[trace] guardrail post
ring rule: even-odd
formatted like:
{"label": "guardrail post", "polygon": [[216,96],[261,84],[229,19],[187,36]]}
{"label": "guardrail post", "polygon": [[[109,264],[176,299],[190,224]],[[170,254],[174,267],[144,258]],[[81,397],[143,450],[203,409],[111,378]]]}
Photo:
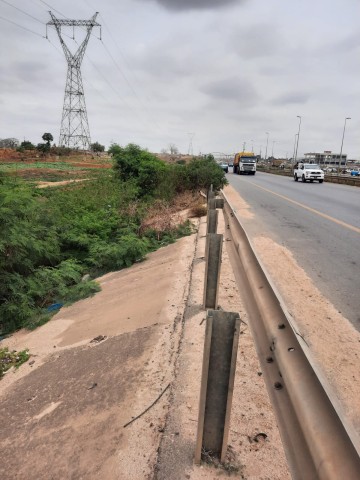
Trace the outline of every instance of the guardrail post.
{"label": "guardrail post", "polygon": [[216,199],[214,198],[209,198],[208,201],[208,210],[216,209]]}
{"label": "guardrail post", "polygon": [[215,201],[215,208],[223,209],[224,207],[224,199],[222,198],[216,198]]}
{"label": "guardrail post", "polygon": [[215,233],[217,232],[218,218],[218,211],[214,209],[210,209],[212,210],[208,210],[207,217],[207,233]]}
{"label": "guardrail post", "polygon": [[219,457],[221,462],[224,462],[226,454],[235,374],[240,325],[240,318],[238,313],[209,310],[207,314],[201,385],[199,411],[197,437],[195,455],[195,463],[200,464],[202,451],[208,452]]}
{"label": "guardrail post", "polygon": [[204,298],[203,305],[205,309],[208,308],[217,309],[218,286],[220,274],[221,259],[223,238],[223,234],[209,233],[208,232],[206,240],[206,249],[205,258],[206,262],[205,271]]}
{"label": "guardrail post", "polygon": [[207,196],[208,202],[210,199],[211,198],[215,198],[215,193],[212,188],[212,184],[209,191],[208,189]]}

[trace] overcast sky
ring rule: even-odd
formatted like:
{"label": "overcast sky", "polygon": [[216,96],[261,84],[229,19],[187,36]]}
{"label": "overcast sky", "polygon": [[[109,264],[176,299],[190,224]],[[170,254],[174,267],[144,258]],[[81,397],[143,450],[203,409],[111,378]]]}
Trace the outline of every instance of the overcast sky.
{"label": "overcast sky", "polygon": [[[44,132],[51,132],[57,144],[59,136],[67,65],[54,27],[49,29],[49,41],[44,38],[50,10],[59,18],[88,19],[98,10],[98,22],[102,24],[102,42],[98,39],[100,29],[94,28],[82,66],[82,70],[91,139],[107,146],[114,142],[124,145],[133,142],[154,151],[160,151],[172,143],[183,153],[187,153],[192,138],[193,154],[215,152],[231,153],[241,150],[245,141],[247,149],[265,155],[267,135],[269,131],[267,154],[279,157],[292,156],[299,123],[298,114],[302,117],[298,155],[311,151],[340,151],[345,117],[352,117],[347,121],[343,151],[351,158],[360,159],[360,0],[76,0],[0,0],[0,138],[13,137],[39,143]],[[81,42],[85,32],[80,28],[75,31],[76,41]],[[67,36],[63,38],[73,51],[78,46]],[[71,28],[63,32],[72,35]]]}

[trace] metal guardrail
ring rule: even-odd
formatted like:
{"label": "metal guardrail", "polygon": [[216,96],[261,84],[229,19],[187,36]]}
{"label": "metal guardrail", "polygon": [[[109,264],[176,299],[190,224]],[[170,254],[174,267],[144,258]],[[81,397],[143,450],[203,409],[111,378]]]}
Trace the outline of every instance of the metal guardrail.
{"label": "metal guardrail", "polygon": [[[324,181],[330,183],[344,184],[354,186],[360,187],[360,177],[353,176],[347,175],[343,175],[331,174],[325,173]],[[265,167],[257,166],[257,170],[261,172],[269,173],[277,175],[293,177],[292,169],[283,169],[272,167]]]}
{"label": "metal guardrail", "polygon": [[359,480],[360,472],[360,457],[355,445],[355,438],[344,423],[337,410],[330,390],[321,379],[311,362],[309,352],[299,342],[300,335],[296,331],[278,293],[265,272],[237,215],[222,191],[225,202],[224,211],[228,238],[233,241],[227,242],[235,276],[250,318],[249,325],[251,329],[265,381],[274,410],[293,479],[300,480]]}

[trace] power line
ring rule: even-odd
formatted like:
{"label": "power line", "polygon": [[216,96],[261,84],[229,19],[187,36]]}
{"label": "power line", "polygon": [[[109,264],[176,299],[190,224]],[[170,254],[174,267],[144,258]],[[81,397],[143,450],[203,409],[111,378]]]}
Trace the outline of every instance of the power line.
{"label": "power line", "polygon": [[42,24],[44,23],[40,21],[40,20],[30,14],[19,8],[14,5],[13,5],[5,0],[0,0],[4,3],[19,11],[24,14]]}
{"label": "power line", "polygon": [[146,107],[141,100],[131,84],[118,64],[115,60],[111,53],[103,41],[102,39],[101,42],[103,45],[106,51],[116,67],[130,88],[132,92],[138,101],[140,105],[144,110],[147,114],[151,123],[152,124],[156,126],[158,128],[160,128],[156,121],[152,118],[151,114],[148,112]]}
{"label": "power line", "polygon": [[22,29],[34,34],[42,38],[46,38],[44,36],[38,33],[33,31],[33,30],[27,28],[11,20],[5,18],[1,16],[0,15],[0,19],[1,19],[17,26]]}
{"label": "power line", "polygon": [[65,16],[60,12],[53,7],[43,0],[41,0],[39,1],[47,6],[47,7],[56,12],[60,15],[66,19],[67,19],[69,18]]}
{"label": "power line", "polygon": [[102,39],[101,42],[103,45],[107,53],[113,62],[116,67],[119,71],[123,78],[126,82],[134,95],[139,101],[140,103],[140,100],[137,94],[133,88],[129,81],[120,67],[103,41]]}

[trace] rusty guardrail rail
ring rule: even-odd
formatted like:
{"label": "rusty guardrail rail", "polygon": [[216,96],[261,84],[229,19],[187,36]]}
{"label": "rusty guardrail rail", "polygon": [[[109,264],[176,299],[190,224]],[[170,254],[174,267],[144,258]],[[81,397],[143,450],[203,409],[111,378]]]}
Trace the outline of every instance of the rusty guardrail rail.
{"label": "rusty guardrail rail", "polygon": [[345,426],[336,406],[336,401],[325,381],[312,365],[310,352],[306,350],[306,344],[301,345],[299,341],[300,335],[292,325],[285,306],[264,270],[252,247],[251,243],[226,195],[222,192],[225,201],[224,213],[227,230],[229,256],[233,266],[235,276],[250,318],[249,322],[268,391],[275,413],[292,477],[297,480],[358,480],[360,473],[360,458],[355,444],[358,440],[355,433],[351,431],[351,426]]}

